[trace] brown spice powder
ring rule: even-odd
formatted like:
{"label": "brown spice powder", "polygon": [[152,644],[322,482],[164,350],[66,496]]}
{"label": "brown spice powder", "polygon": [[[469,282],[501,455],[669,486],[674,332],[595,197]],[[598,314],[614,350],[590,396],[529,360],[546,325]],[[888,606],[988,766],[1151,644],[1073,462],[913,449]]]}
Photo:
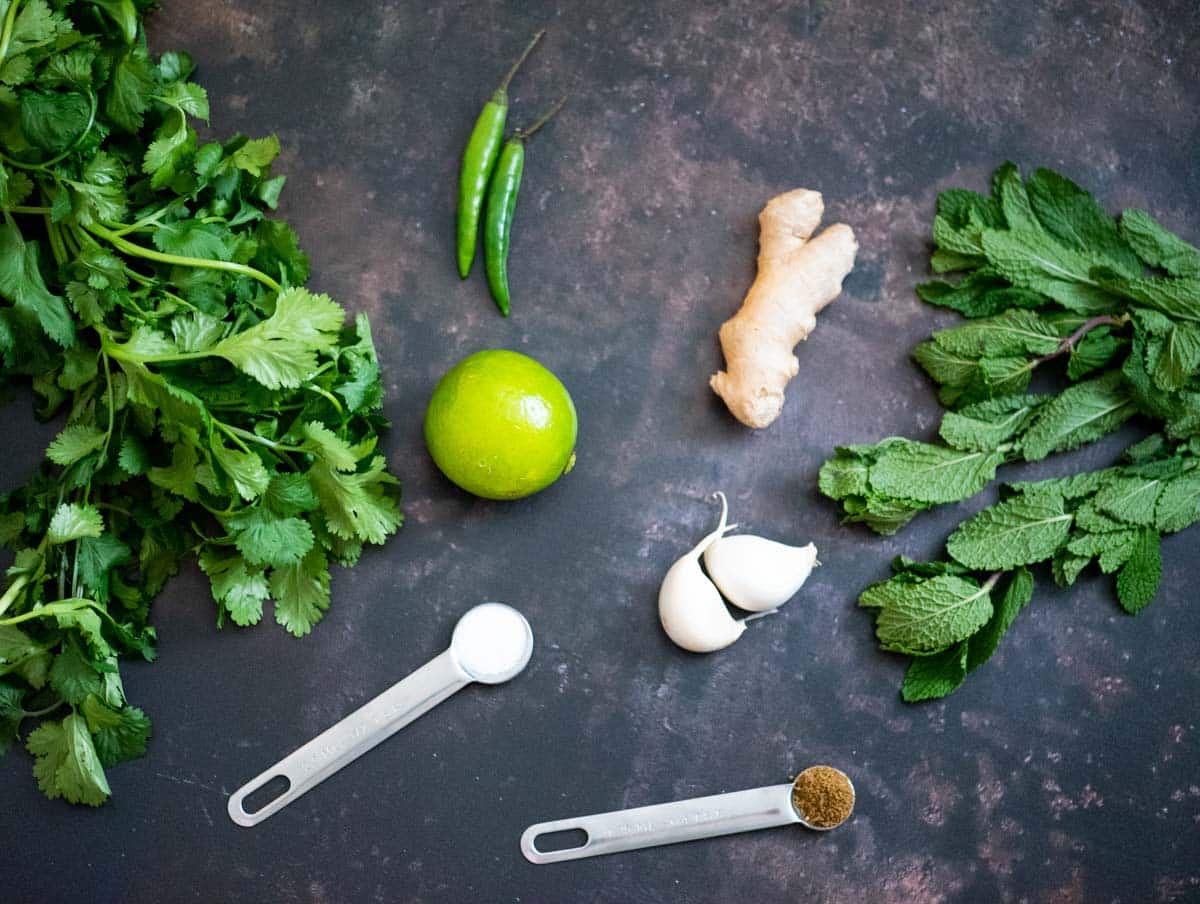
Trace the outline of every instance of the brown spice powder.
{"label": "brown spice powder", "polygon": [[844,822],[851,814],[855,801],[855,793],[847,777],[840,771],[828,766],[819,765],[810,767],[801,772],[794,781],[792,796],[793,804],[804,820],[813,826],[823,828],[832,828]]}

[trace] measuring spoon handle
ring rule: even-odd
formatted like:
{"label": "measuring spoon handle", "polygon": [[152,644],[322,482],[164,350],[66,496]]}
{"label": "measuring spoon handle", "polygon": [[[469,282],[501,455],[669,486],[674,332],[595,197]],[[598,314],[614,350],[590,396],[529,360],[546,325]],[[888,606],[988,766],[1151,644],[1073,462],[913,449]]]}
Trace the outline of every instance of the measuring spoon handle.
{"label": "measuring spoon handle", "polygon": [[[228,812],[234,822],[242,826],[253,826],[271,816],[325,779],[405,726],[462,688],[472,680],[461,667],[451,650],[447,650],[313,739],[237,790],[229,799]],[[286,779],[289,786],[283,793],[252,813],[245,810],[244,803],[247,796],[279,776]]]}
{"label": "measuring spoon handle", "polygon": [[[521,850],[526,859],[535,864],[552,863],[796,823],[800,821],[791,803],[792,784],[783,784],[681,801],[536,824],[526,829],[521,838]],[[567,849],[543,852],[535,844],[540,835],[580,829],[588,836],[582,845]]]}

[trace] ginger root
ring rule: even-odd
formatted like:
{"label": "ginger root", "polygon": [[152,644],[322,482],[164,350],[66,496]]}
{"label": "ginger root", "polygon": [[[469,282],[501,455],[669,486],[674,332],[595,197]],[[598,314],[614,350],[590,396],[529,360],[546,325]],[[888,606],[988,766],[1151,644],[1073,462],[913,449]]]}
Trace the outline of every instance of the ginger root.
{"label": "ginger root", "polygon": [[824,212],[820,192],[797,188],[770,200],[759,215],[760,239],[757,276],[737,314],[723,324],[719,334],[727,369],[714,374],[709,383],[739,421],[753,428],[765,428],[777,418],[783,406],[785,385],[798,373],[799,363],[792,351],[797,343],[807,338],[816,325],[815,315],[839,295],[843,279],[852,270],[858,245],[850,226],[834,224],[811,240]]}

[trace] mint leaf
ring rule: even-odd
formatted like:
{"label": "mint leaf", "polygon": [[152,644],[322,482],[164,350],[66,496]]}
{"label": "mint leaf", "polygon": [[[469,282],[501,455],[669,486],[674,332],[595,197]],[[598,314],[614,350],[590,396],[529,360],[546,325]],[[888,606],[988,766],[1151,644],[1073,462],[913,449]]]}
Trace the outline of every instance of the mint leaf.
{"label": "mint leaf", "polygon": [[1130,476],[1115,478],[1095,494],[1094,500],[1097,507],[1119,521],[1137,525],[1147,525],[1154,521],[1156,502],[1164,486],[1161,480]]}
{"label": "mint leaf", "polygon": [[953,558],[967,567],[979,569],[1005,570],[1020,565],[1030,564],[1050,558],[1067,539],[1074,516],[1065,512],[1063,497],[1051,491],[1017,496],[987,508],[958,527],[947,541],[947,550]]}
{"label": "mint leaf", "polygon": [[1200,366],[1200,324],[1192,323],[1181,323],[1172,326],[1166,335],[1153,372],[1154,383],[1160,390],[1173,391],[1184,387]]}
{"label": "mint leaf", "polygon": [[918,655],[935,653],[969,636],[981,627],[993,613],[989,592],[993,582],[980,586],[976,582],[957,576],[944,575],[917,582],[900,577],[869,588],[860,596],[860,605],[880,608],[876,623],[876,634],[884,649]]}
{"label": "mint leaf", "polygon": [[987,661],[996,650],[1000,641],[1020,612],[1032,600],[1034,589],[1033,575],[1023,566],[1014,572],[998,602],[995,603],[993,615],[980,631],[970,637],[968,641],[967,672],[973,671]]}
{"label": "mint leaf", "polygon": [[840,500],[852,495],[864,495],[869,491],[868,474],[869,462],[848,447],[837,447],[834,456],[823,464],[819,473],[819,490],[830,499]]}
{"label": "mint leaf", "polygon": [[1120,570],[1117,580],[1117,593],[1122,607],[1131,614],[1136,614],[1153,600],[1162,575],[1162,564],[1159,535],[1155,530],[1143,529],[1138,531],[1127,560]]}
{"label": "mint leaf", "polygon": [[1035,171],[1028,184],[1028,196],[1037,219],[1048,232],[1065,245],[1078,251],[1101,256],[1107,265],[1129,276],[1141,275],[1142,265],[1125,239],[1119,232],[1115,220],[1098,205],[1092,196],[1070,180],[1050,170],[1042,168]]}
{"label": "mint leaf", "polygon": [[1039,460],[1054,452],[1071,450],[1113,431],[1136,413],[1136,406],[1117,374],[1110,374],[1071,387],[1043,406],[1023,437],[1022,452],[1027,461]]}
{"label": "mint leaf", "polygon": [[1158,498],[1155,509],[1154,525],[1159,531],[1172,532],[1183,530],[1200,519],[1200,473],[1191,473],[1176,478],[1167,482]]}
{"label": "mint leaf", "polygon": [[1010,310],[993,317],[972,320],[960,326],[936,332],[932,336],[935,343],[950,352],[965,356],[980,357],[984,356],[1047,355],[1057,350],[1061,341],[1060,333],[1053,325],[1029,310]]}
{"label": "mint leaf", "polygon": [[961,642],[935,655],[914,657],[905,675],[901,689],[903,700],[911,703],[947,696],[962,685],[967,673],[966,663],[968,648],[967,642]]}
{"label": "mint leaf", "polygon": [[949,411],[944,414],[939,431],[941,438],[955,448],[970,451],[986,451],[995,450],[1023,430],[1037,412],[1051,397],[1042,395],[1011,395],[971,405],[957,411]]}
{"label": "mint leaf", "polygon": [[1200,276],[1200,251],[1164,228],[1142,210],[1127,210],[1122,215],[1120,223],[1121,234],[1147,265],[1164,269],[1173,276]]}
{"label": "mint leaf", "polygon": [[1092,268],[1104,265],[1104,260],[1092,254],[1063,247],[1044,233],[1031,230],[1017,231],[985,230],[982,235],[983,248],[992,267],[1016,286],[1047,295],[1069,310],[1086,314],[1107,313],[1117,308],[1117,299],[1090,276]]}
{"label": "mint leaf", "polygon": [[870,483],[872,490],[883,495],[931,503],[951,502],[970,497],[981,490],[995,475],[996,468],[1005,460],[1000,452],[971,452],[923,443],[904,441],[885,450],[870,471]]}

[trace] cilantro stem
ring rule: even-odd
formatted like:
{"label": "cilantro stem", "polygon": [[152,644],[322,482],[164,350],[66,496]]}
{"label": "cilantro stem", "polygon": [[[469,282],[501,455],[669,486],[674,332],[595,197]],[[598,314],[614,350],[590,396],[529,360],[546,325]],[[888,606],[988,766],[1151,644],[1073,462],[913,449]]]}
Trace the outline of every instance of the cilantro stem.
{"label": "cilantro stem", "polygon": [[101,351],[101,357],[106,384],[107,396],[108,420],[107,431],[101,449],[100,460],[105,461],[115,425],[115,403],[109,356]]}
{"label": "cilantro stem", "polygon": [[0,599],[0,614],[6,611],[29,583],[30,579],[30,575],[21,575],[12,582]]}
{"label": "cilantro stem", "polygon": [[2,208],[4,212],[10,213],[36,215],[49,214],[53,208],[43,206],[16,205]]}
{"label": "cilantro stem", "polygon": [[58,225],[53,222],[48,213],[45,216],[45,223],[49,242],[52,254],[56,262],[60,267],[65,265],[69,258]]}
{"label": "cilantro stem", "polygon": [[130,242],[114,232],[95,222],[83,227],[88,231],[106,240],[120,250],[137,257],[168,264],[204,269],[221,270],[251,277],[276,292],[281,291],[281,285],[268,275],[252,267],[233,262],[196,258],[163,253]]}
{"label": "cilantro stem", "polygon": [[243,429],[214,419],[214,423],[233,438],[241,437],[263,445],[273,450],[300,453],[307,452],[302,448],[276,442]]}
{"label": "cilantro stem", "polygon": [[0,625],[13,625],[36,618],[76,611],[90,606],[111,620],[111,617],[101,611],[92,600],[80,598],[73,598],[45,605],[6,619],[0,619]]}
{"label": "cilantro stem", "polygon": [[26,710],[22,710],[22,719],[27,718],[40,718],[62,707],[67,702],[61,698],[56,703],[41,709],[32,711]]}
{"label": "cilantro stem", "polygon": [[334,407],[339,414],[343,414],[343,409],[341,405],[331,393],[319,386],[311,385],[306,388],[326,398]]}
{"label": "cilantro stem", "polygon": [[160,208],[153,213],[131,224],[126,225],[110,223],[108,225],[112,230],[113,234],[123,236],[130,232],[134,232],[154,224],[164,215],[173,208],[171,204]]}
{"label": "cilantro stem", "polygon": [[2,65],[6,57],[13,32],[14,25],[18,8],[20,5],[21,0],[12,0],[4,20],[2,33],[0,33],[0,65]]}

